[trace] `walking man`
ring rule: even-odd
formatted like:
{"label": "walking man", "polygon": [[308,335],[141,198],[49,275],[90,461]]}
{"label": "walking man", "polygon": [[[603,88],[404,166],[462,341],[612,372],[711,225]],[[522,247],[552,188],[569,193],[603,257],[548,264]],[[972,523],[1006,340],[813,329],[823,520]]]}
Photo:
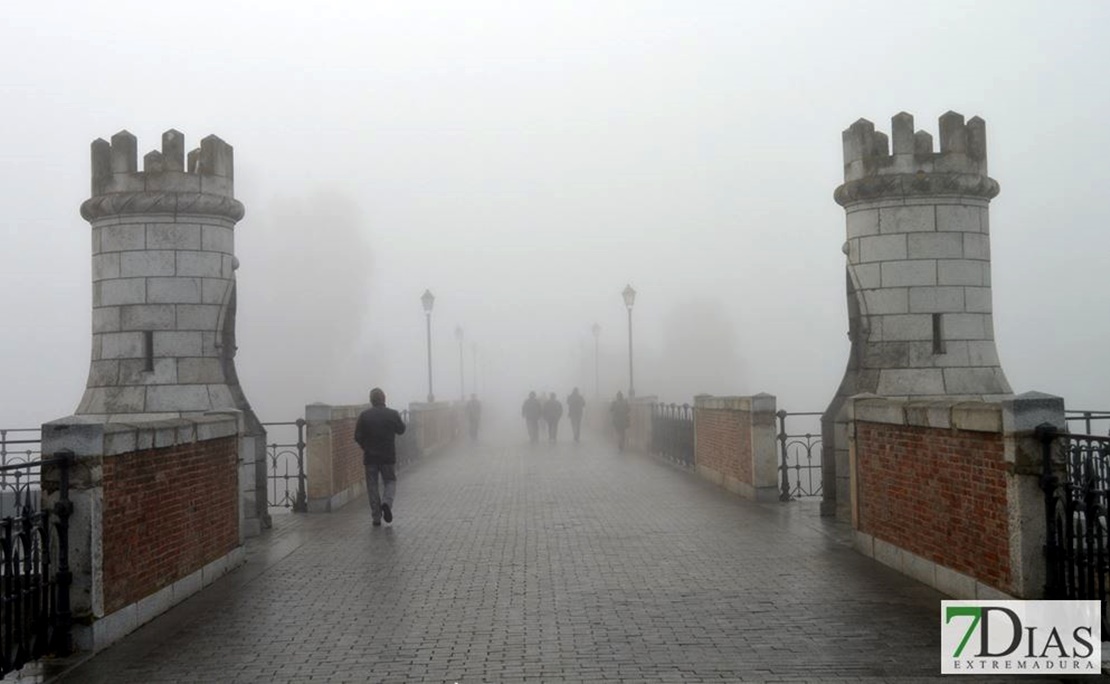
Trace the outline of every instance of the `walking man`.
{"label": "walking man", "polygon": [[610,408],[611,413],[612,423],[618,434],[619,438],[619,450],[622,452],[625,446],[627,429],[630,425],[630,419],[631,407],[619,390]]}
{"label": "walking man", "polygon": [[526,421],[530,442],[534,444],[538,443],[539,427],[539,422],[542,412],[541,402],[537,399],[535,391],[532,391],[522,406],[522,415]]}
{"label": "walking man", "polygon": [[[392,508],[396,487],[396,462],[395,437],[405,432],[406,427],[397,410],[386,407],[385,391],[375,387],[369,394],[371,406],[360,414],[356,423],[354,439],[362,449],[366,482],[373,525],[380,526],[383,519],[388,523],[393,521]],[[382,484],[382,491],[379,490],[379,476]]]}
{"label": "walking man", "polygon": [[575,443],[579,443],[581,424],[585,402],[577,387],[575,387],[567,399],[568,416],[572,425],[573,435]]}
{"label": "walking man", "polygon": [[555,444],[557,440],[557,435],[558,425],[563,412],[562,404],[558,400],[556,395],[553,391],[543,407],[543,414],[548,426],[549,440],[551,444]]}
{"label": "walking man", "polygon": [[477,440],[479,426],[481,413],[481,404],[477,399],[475,394],[471,394],[470,398],[466,405],[466,412],[468,421],[470,438],[472,442]]}

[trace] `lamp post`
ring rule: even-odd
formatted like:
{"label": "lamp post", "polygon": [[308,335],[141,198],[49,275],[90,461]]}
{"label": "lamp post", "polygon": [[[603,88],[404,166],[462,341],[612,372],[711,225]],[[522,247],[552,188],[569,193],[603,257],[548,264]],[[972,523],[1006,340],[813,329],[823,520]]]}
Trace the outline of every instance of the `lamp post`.
{"label": "lamp post", "polygon": [[628,354],[629,362],[629,398],[635,397],[634,388],[633,363],[633,345],[632,322],[632,310],[635,300],[636,292],[629,283],[621,293],[628,313],[628,342],[629,350]]}
{"label": "lamp post", "polygon": [[599,340],[601,332],[601,328],[599,324],[595,322],[592,327],[592,331],[595,341],[595,398],[600,397],[599,378]]}
{"label": "lamp post", "polygon": [[432,370],[432,358],[431,335],[430,319],[435,297],[427,288],[421,297],[422,304],[426,315],[427,343],[428,388],[428,395],[427,399],[430,404],[435,400],[433,391]]}
{"label": "lamp post", "polygon": [[455,331],[455,337],[459,344],[459,363],[460,385],[460,401],[465,401],[464,367],[464,347],[463,343],[464,337],[463,330],[460,325],[457,325]]}

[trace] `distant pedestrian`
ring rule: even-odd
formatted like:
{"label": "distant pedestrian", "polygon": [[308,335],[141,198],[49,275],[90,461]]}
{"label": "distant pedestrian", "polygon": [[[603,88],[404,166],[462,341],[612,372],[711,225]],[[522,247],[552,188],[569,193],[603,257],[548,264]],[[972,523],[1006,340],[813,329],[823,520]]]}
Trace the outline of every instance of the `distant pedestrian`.
{"label": "distant pedestrian", "polygon": [[[366,482],[373,525],[380,527],[382,520],[390,524],[393,519],[392,509],[396,487],[396,462],[395,437],[405,432],[406,426],[397,410],[386,407],[386,397],[384,391],[375,387],[369,394],[371,407],[360,414],[356,422],[354,439],[362,449]],[[379,491],[379,477],[384,491]]]}
{"label": "distant pedestrian", "polygon": [[472,394],[466,405],[466,412],[468,421],[470,437],[471,441],[476,441],[478,433],[481,414],[481,404],[477,399],[475,394]]}
{"label": "distant pedestrian", "polygon": [[543,414],[548,426],[549,440],[551,444],[555,444],[557,440],[558,425],[563,413],[563,407],[557,398],[556,394],[552,392],[543,407]]}
{"label": "distant pedestrian", "polygon": [[536,392],[533,390],[523,404],[522,409],[522,415],[525,419],[530,440],[532,444],[538,443],[539,429],[539,420],[542,414],[542,406],[539,400],[536,396]]}
{"label": "distant pedestrian", "polygon": [[574,443],[578,443],[580,438],[580,431],[585,402],[577,387],[575,387],[572,392],[567,398],[567,409],[573,432]]}
{"label": "distant pedestrian", "polygon": [[612,423],[618,434],[619,440],[619,450],[623,451],[626,441],[626,433],[630,425],[631,411],[631,407],[619,390],[615,398],[610,407]]}

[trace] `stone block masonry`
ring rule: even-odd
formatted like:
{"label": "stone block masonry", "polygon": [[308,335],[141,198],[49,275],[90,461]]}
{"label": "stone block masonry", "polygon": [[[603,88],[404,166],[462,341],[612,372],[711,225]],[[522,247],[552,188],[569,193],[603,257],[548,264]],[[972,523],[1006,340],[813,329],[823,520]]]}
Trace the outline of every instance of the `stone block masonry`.
{"label": "stone block masonry", "polygon": [[198,148],[186,154],[184,135],[171,129],[163,134],[161,149],[145,154],[140,171],[136,138],[126,131],[91,143],[91,195],[81,206],[81,215],[90,224],[92,269],[92,336],[90,370],[75,415],[107,422],[128,422],[202,416],[212,411],[242,411],[246,428],[239,446],[243,469],[254,469],[253,486],[243,486],[241,503],[247,510],[245,528],[252,535],[268,526],[265,431],[246,398],[236,370],[236,258],[234,252],[234,229],[244,214],[243,206],[234,196],[232,147],[214,135],[203,138]]}
{"label": "stone block masonry", "polygon": [[846,274],[851,350],[844,377],[823,418],[822,469],[823,513],[846,518],[849,481],[846,445],[836,438],[845,422],[842,409],[850,396],[866,393],[894,398],[923,399],[957,397],[992,401],[1012,393],[995,352],[990,284],[989,203],[999,192],[999,184],[988,175],[985,122],[976,116],[965,122],[963,115],[949,111],[939,119],[939,151],[934,149],[932,135],[914,129],[914,117],[904,112],[892,117],[890,137],[862,118],[842,132],[844,183],[835,190],[834,200],[844,208],[846,220]]}
{"label": "stone block masonry", "polygon": [[[221,386],[238,384],[232,367],[235,276],[234,227],[243,214],[243,206],[234,198],[232,148],[214,135],[202,140],[200,148],[186,156],[181,152],[185,137],[172,129],[163,136],[162,148],[143,157],[144,169],[139,171],[136,139],[125,131],[92,144],[92,196],[81,206],[81,214],[91,224],[93,307],[93,367],[76,414],[106,417],[157,414],[189,415],[217,409],[250,409]],[[103,360],[128,361],[133,372],[112,372]],[[204,373],[193,371],[204,365]]]}

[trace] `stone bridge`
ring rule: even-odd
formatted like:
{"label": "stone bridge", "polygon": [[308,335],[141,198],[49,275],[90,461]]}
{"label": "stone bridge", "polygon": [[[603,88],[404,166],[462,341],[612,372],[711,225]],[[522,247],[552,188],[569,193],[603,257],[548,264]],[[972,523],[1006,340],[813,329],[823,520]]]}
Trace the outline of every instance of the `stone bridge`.
{"label": "stone bridge", "polygon": [[[844,131],[845,181],[834,196],[847,212],[846,275],[851,353],[843,381],[820,420],[822,502],[791,501],[788,464],[774,396],[696,397],[682,412],[664,415],[641,396],[634,402],[628,451],[616,450],[603,413],[590,416],[595,429],[583,444],[460,443],[458,404],[412,405],[394,524],[371,529],[352,430],[359,406],[306,406],[296,514],[272,516],[267,504],[267,432],[249,404],[235,368],[236,270],[233,229],[245,210],[234,197],[232,146],[211,135],[186,155],[183,135],[170,129],[139,171],[136,139],[125,131],[92,144],[92,195],[80,208],[92,231],[92,355],[86,389],[75,414],[42,425],[42,453],[64,455],[42,466],[43,511],[56,516],[57,545],[69,551],[55,576],[48,576],[51,644],[71,639],[78,653],[37,664],[33,676],[78,682],[321,681],[845,681],[940,676],[939,601],[944,598],[1068,597],[1065,568],[1046,564],[1044,549],[1054,543],[1041,486],[1066,470],[1042,435],[1066,429],[1063,399],[1035,393],[1013,394],[997,359],[991,310],[988,204],[1000,188],[987,174],[985,122],[949,112],[940,121],[939,151],[904,112],[892,119],[892,140],[862,119]],[[48,525],[42,535],[40,554],[56,545]],[[679,447],[681,466],[657,457]],[[683,428],[661,439],[663,419]]]}

